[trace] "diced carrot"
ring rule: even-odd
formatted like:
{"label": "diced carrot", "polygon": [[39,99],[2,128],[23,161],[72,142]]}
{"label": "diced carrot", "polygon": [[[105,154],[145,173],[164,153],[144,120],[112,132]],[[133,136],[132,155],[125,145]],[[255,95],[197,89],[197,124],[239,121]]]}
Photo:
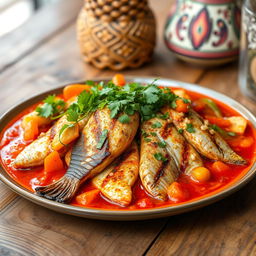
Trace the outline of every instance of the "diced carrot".
{"label": "diced carrot", "polygon": [[114,75],[114,76],[112,80],[115,85],[120,86],[124,86],[126,83],[124,76],[121,74],[118,74]]}
{"label": "diced carrot", "polygon": [[202,101],[200,100],[195,100],[194,102],[193,100],[192,107],[193,107],[195,111],[199,112],[203,110],[204,110],[206,104]]}
{"label": "diced carrot", "polygon": [[185,103],[182,99],[177,99],[176,102],[176,107],[175,109],[176,111],[185,113],[188,112],[189,108],[189,104]]}
{"label": "diced carrot", "polygon": [[78,95],[83,91],[90,91],[91,87],[89,85],[81,84],[70,84],[72,85],[67,85],[63,90],[63,95],[65,100],[67,100],[73,97]]}
{"label": "diced carrot", "polygon": [[255,140],[251,137],[244,137],[241,141],[239,145],[241,148],[248,148],[253,145],[254,141]]}
{"label": "diced carrot", "polygon": [[91,202],[95,200],[98,195],[100,191],[97,189],[93,189],[93,190],[85,192],[77,196],[76,195],[76,200],[78,204],[83,205],[87,205],[91,203]]}
{"label": "diced carrot", "polygon": [[224,128],[230,127],[231,123],[228,119],[220,118],[214,116],[210,116],[208,115],[204,117],[209,121],[209,122],[218,126]]}
{"label": "diced carrot", "polygon": [[44,160],[44,169],[47,173],[60,170],[63,169],[63,162],[61,158],[60,157],[59,153],[56,151],[52,151]]}
{"label": "diced carrot", "polygon": [[228,173],[229,171],[230,173],[230,167],[224,163],[220,161],[215,161],[212,165],[212,170],[214,174],[219,175],[224,175]]}
{"label": "diced carrot", "polygon": [[152,201],[148,198],[143,198],[141,199],[136,202],[136,205],[140,208],[152,208],[154,205]]}
{"label": "diced carrot", "polygon": [[29,141],[29,140],[33,140],[37,137],[39,133],[38,124],[36,120],[32,117],[30,118],[26,118],[26,121],[21,123],[24,131],[24,140]]}
{"label": "diced carrot", "polygon": [[191,173],[192,178],[197,181],[200,182],[204,182],[208,181],[211,177],[211,173],[210,172],[207,168],[203,167],[198,167],[194,169],[193,169]]}
{"label": "diced carrot", "polygon": [[171,201],[177,202],[181,202],[187,199],[188,199],[189,196],[188,191],[184,190],[180,184],[181,183],[175,182],[173,182],[168,188],[167,190],[168,196]]}

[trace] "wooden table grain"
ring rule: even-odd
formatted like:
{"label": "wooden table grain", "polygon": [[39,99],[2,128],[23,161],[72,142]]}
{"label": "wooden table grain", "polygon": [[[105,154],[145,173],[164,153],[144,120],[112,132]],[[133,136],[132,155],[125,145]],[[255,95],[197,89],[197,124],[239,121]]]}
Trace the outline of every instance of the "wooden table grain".
{"label": "wooden table grain", "polygon": [[[34,204],[17,195],[0,182],[0,256],[21,255],[32,255],[75,256],[79,255],[98,256],[105,255],[154,256],[159,255],[220,256],[256,255],[256,180],[253,180],[243,189],[222,201],[196,211],[163,219],[135,222],[112,222],[91,220],[60,214]],[[75,29],[75,21],[83,0],[62,0],[40,11],[24,25],[12,33],[0,39],[0,89],[1,114],[15,103],[34,94],[67,82],[110,76],[115,72],[107,70],[99,70],[89,65],[83,64],[80,57],[76,40]],[[151,5],[155,12],[158,23],[158,42],[154,57],[151,63],[135,70],[125,70],[124,75],[130,75],[164,77],[198,84],[221,92],[237,100],[256,113],[256,105],[243,96],[239,91],[237,82],[238,68],[236,63],[208,70],[191,66],[176,59],[165,47],[162,38],[162,34],[165,18],[173,1],[157,0],[150,0]]]}

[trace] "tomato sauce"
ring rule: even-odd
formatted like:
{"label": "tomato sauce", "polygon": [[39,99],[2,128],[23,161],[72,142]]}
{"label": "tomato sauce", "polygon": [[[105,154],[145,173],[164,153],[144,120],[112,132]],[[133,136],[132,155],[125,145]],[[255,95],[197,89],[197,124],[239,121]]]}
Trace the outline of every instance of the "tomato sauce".
{"label": "tomato sauce", "polygon": [[[129,207],[123,207],[112,202],[99,193],[93,201],[85,205],[78,204],[75,196],[70,204],[82,207],[122,210],[133,210],[149,208],[163,207],[180,204],[206,197],[219,191],[230,185],[245,175],[248,170],[255,160],[256,154],[256,147],[255,143],[256,133],[249,121],[246,130],[242,137],[251,137],[255,141],[252,145],[246,148],[239,147],[239,137],[231,138],[227,141],[231,147],[249,163],[246,167],[227,164],[231,169],[223,175],[213,170],[212,165],[215,162],[204,158],[204,166],[211,171],[211,177],[209,181],[205,182],[199,182],[195,181],[190,177],[182,173],[177,181],[185,192],[187,196],[186,200],[180,201],[176,201],[171,199],[164,202],[155,199],[150,196],[143,187],[139,177],[132,189],[133,193],[133,199]],[[23,138],[23,130],[21,126],[22,117],[35,109],[36,104],[25,110],[21,113],[9,123],[1,135],[0,152],[1,162],[5,169],[11,177],[29,191],[34,192],[35,187],[39,185],[42,186],[47,185],[61,178],[67,170],[67,165],[62,170],[55,171],[50,173],[46,173],[43,166],[25,169],[16,169],[12,164],[17,155],[32,141],[25,141]],[[225,117],[234,116],[239,116],[239,114],[224,103],[214,100],[220,109]],[[95,189],[91,182],[87,181],[80,188],[77,195]],[[206,96],[197,93],[186,91],[192,100],[192,102]],[[49,125],[39,129],[44,132],[51,127]]]}

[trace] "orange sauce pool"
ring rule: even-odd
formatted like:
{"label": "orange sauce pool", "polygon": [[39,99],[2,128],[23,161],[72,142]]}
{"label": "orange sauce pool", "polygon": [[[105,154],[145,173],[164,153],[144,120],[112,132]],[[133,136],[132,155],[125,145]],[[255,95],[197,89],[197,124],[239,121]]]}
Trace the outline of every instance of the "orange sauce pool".
{"label": "orange sauce pool", "polygon": [[[177,181],[188,195],[186,200],[182,202],[167,200],[169,201],[163,202],[152,198],[144,189],[139,178],[133,187],[133,196],[132,203],[127,207],[120,206],[111,202],[99,193],[93,201],[85,206],[77,204],[76,197],[74,197],[70,204],[83,207],[106,209],[125,210],[133,210],[149,208],[164,207],[196,200],[200,198],[209,196],[218,192],[229,186],[246,174],[246,173],[255,160],[256,156],[256,133],[251,124],[249,122],[243,136],[248,137],[252,137],[254,140],[254,144],[247,148],[241,148],[233,143],[235,139],[230,139],[228,142],[233,149],[240,155],[247,160],[249,164],[246,166],[229,165],[231,170],[223,175],[216,174],[212,169],[213,161],[204,159],[204,164],[211,172],[211,178],[208,182],[201,183],[194,181],[182,172]],[[24,149],[26,145],[30,144],[33,141],[24,141],[23,136],[23,130],[21,127],[21,120],[24,115],[34,110],[37,105],[34,105],[17,115],[7,126],[1,134],[0,153],[0,157],[1,163],[11,177],[25,188],[33,192],[35,187],[39,185],[43,186],[51,183],[61,178],[65,173],[67,169],[66,165],[63,170],[51,172],[50,175],[45,172],[43,166],[24,170],[14,168],[12,164],[17,155]],[[225,117],[230,116],[239,116],[239,114],[228,106],[221,102],[214,100],[220,109]],[[77,194],[89,191],[96,188],[88,181],[82,185]],[[193,103],[193,101],[206,96],[193,92],[187,91]],[[41,131],[46,131],[50,126],[41,129]],[[141,203],[142,201],[147,203]]]}

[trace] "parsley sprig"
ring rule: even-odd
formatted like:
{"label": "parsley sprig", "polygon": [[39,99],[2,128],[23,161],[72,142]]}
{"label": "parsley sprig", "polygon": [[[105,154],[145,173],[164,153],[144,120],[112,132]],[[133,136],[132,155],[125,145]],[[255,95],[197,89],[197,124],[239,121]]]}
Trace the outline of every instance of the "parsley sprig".
{"label": "parsley sprig", "polygon": [[50,95],[42,102],[44,103],[36,108],[36,113],[37,111],[38,115],[46,118],[50,118],[49,117],[53,119],[62,113],[63,113],[65,106],[65,102],[59,98],[58,98],[54,95]]}
{"label": "parsley sprig", "polygon": [[[139,113],[142,121],[148,120],[158,115],[162,107],[166,105],[172,106],[175,101],[179,97],[172,92],[169,88],[160,88],[153,83],[146,85],[139,83],[129,83],[122,87],[114,85],[112,81],[107,83],[101,82],[97,85],[90,80],[91,90],[89,91],[83,91],[78,97],[77,102],[73,103],[62,115],[66,115],[68,120],[71,124],[66,125],[61,129],[61,133],[67,128],[78,122],[98,109],[106,107],[110,108],[110,116],[117,119],[122,123],[130,123],[130,116],[137,112]],[[64,101],[59,101],[55,102],[51,95],[45,101],[46,106],[38,108],[39,115],[44,116],[54,116],[63,112],[64,106]],[[168,114],[165,114],[160,117],[167,120]],[[88,84],[87,80],[86,84]]]}

